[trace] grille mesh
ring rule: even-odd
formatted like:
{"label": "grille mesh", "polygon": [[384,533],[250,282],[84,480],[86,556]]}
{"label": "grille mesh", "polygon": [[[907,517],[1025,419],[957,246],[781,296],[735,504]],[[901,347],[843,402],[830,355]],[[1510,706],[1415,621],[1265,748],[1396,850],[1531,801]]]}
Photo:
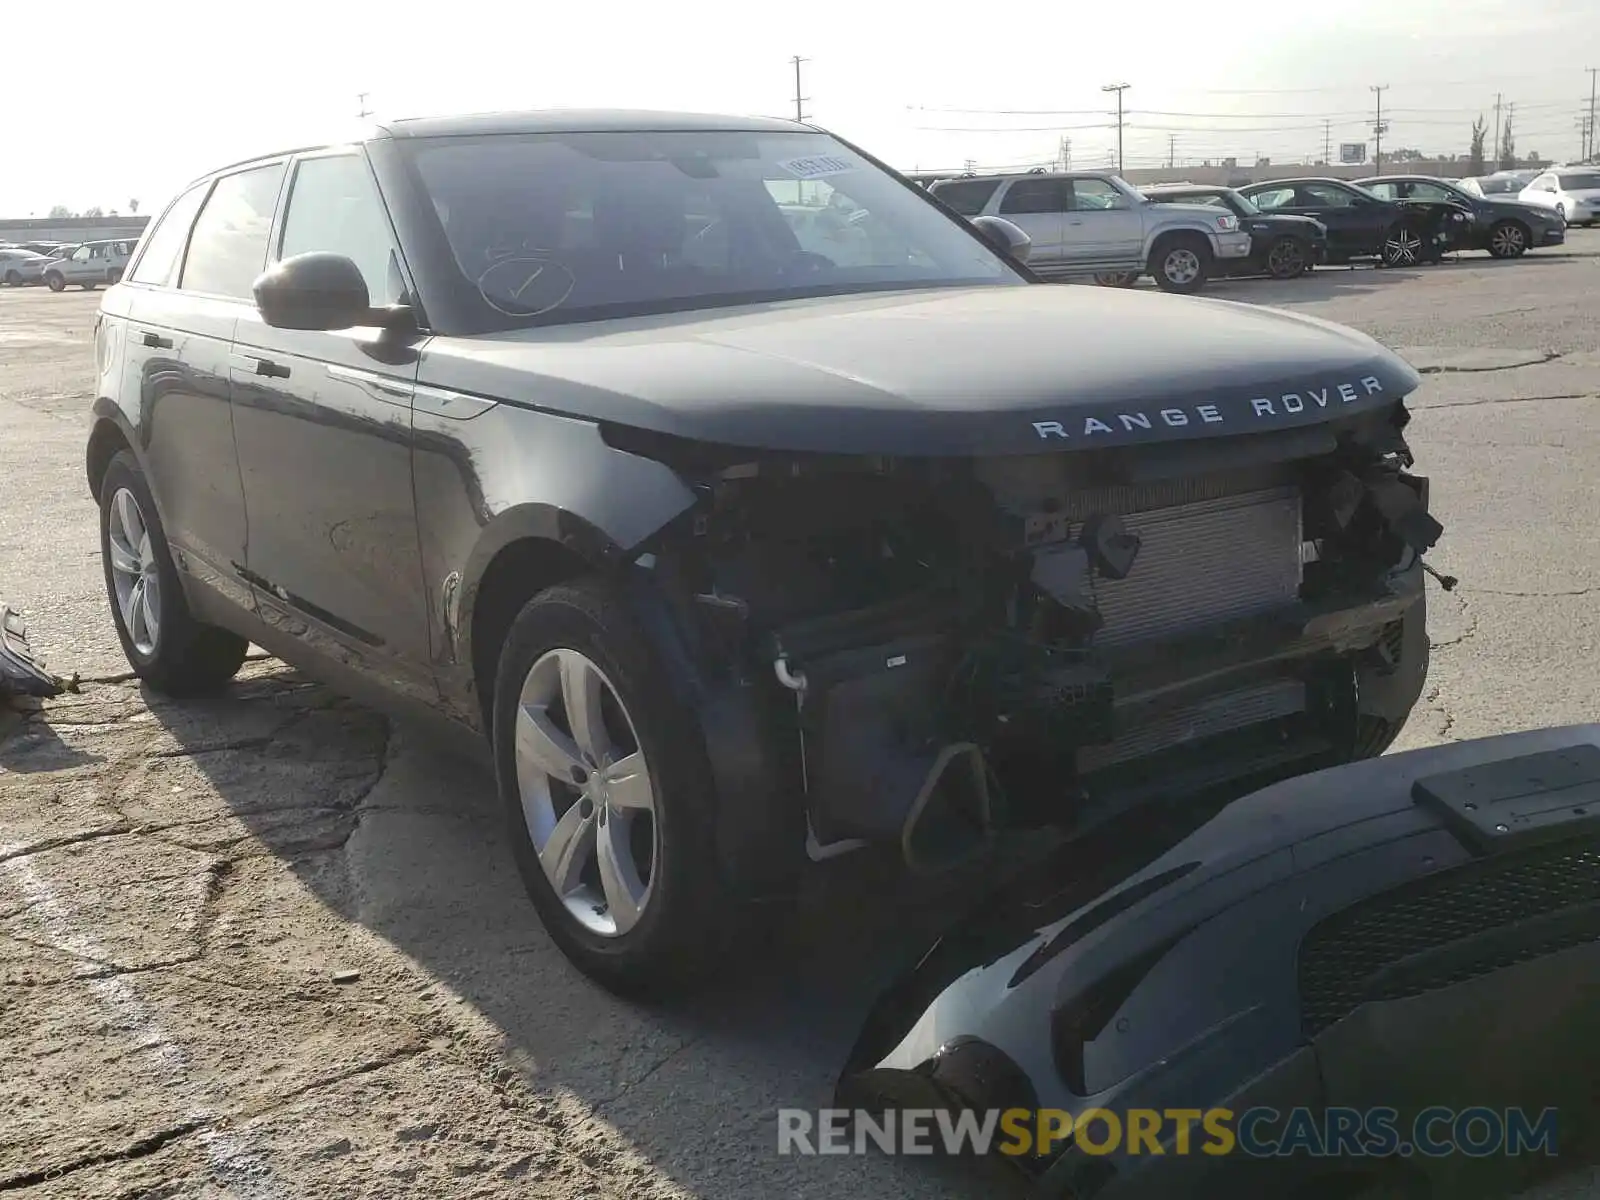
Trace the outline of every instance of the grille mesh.
{"label": "grille mesh", "polygon": [[1348,1015],[1363,1003],[1396,999],[1448,986],[1595,938],[1593,923],[1583,932],[1532,939],[1510,951],[1498,947],[1458,959],[1434,972],[1380,981],[1379,972],[1410,957],[1459,942],[1490,930],[1600,902],[1600,840],[1586,844],[1542,848],[1510,858],[1471,863],[1367,900],[1317,924],[1300,945],[1299,972],[1303,1029],[1310,1036]]}
{"label": "grille mesh", "polygon": [[1306,707],[1306,686],[1301,680],[1281,679],[1220,694],[1137,724],[1107,745],[1083,747],[1078,756],[1079,770],[1085,773],[1102,769],[1135,758],[1304,711]]}

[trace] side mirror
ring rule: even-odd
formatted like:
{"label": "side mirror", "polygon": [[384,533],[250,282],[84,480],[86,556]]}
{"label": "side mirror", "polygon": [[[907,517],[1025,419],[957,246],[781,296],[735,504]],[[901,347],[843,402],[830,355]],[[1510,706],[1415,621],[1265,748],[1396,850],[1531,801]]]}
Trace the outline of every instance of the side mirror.
{"label": "side mirror", "polygon": [[1001,218],[992,216],[979,216],[971,219],[971,223],[981,238],[999,253],[1019,263],[1026,263],[1031,249],[1031,238],[1018,226]]}
{"label": "side mirror", "polygon": [[385,323],[381,315],[373,312],[365,279],[351,258],[329,252],[315,251],[296,255],[276,263],[256,279],[252,289],[256,305],[269,327],[298,330],[331,331]]}

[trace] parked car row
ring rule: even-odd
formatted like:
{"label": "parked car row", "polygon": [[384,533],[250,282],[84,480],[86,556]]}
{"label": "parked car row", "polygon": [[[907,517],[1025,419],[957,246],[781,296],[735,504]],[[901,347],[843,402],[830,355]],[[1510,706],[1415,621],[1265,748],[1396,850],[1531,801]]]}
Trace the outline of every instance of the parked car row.
{"label": "parked car row", "polygon": [[1340,265],[1367,258],[1398,268],[1436,262],[1447,252],[1483,250],[1498,258],[1515,258],[1531,249],[1564,244],[1566,225],[1600,220],[1600,171],[1559,169],[1538,175],[1515,195],[1499,192],[1497,178],[1457,182],[1424,176],[1384,175],[1356,181],[1311,177],[1263,181],[1240,188],[1182,183],[1154,185],[1139,191],[1111,172],[1074,172],[973,176],[931,181],[929,191],[961,216],[996,216],[1019,226],[1032,240],[1028,265],[1047,279],[1089,277],[1106,286],[1128,286],[1147,273],[1166,291],[1195,293],[1213,277],[1255,275],[1291,280],[1324,263]]}
{"label": "parked car row", "polygon": [[0,283],[12,287],[42,284],[59,293],[72,284],[87,290],[119,281],[137,243],[137,239],[116,239],[75,244],[27,243],[0,247]]}

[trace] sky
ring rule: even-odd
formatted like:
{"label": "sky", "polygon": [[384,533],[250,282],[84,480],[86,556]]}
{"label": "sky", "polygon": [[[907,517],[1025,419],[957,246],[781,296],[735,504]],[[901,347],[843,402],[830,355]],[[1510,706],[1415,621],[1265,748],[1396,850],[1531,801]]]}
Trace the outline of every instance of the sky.
{"label": "sky", "polygon": [[[1104,167],[1116,161],[1115,97],[1102,87],[1126,82],[1123,159],[1126,168],[1219,159],[1303,161],[1343,142],[1370,142],[1377,85],[1389,126],[1384,147],[1465,154],[1473,118],[1483,113],[1492,131],[1497,93],[1511,110],[1518,151],[1578,158],[1593,68],[1600,67],[1600,25],[1592,0],[1356,0],[1268,9],[1190,0],[1027,2],[990,10],[886,0],[785,5],[736,0],[511,4],[498,0],[240,3],[236,0],[74,0],[66,27],[58,3],[0,0],[7,69],[0,77],[0,217],[44,216],[52,207],[157,210],[190,178],[256,153],[359,136],[363,106],[373,119],[547,107],[624,107],[788,116],[795,113],[794,55],[802,56],[803,114],[904,170],[1025,167],[1056,162],[1067,137],[1073,167]],[[70,67],[71,28],[107,31],[116,50]],[[36,38],[37,53],[14,52]]]}

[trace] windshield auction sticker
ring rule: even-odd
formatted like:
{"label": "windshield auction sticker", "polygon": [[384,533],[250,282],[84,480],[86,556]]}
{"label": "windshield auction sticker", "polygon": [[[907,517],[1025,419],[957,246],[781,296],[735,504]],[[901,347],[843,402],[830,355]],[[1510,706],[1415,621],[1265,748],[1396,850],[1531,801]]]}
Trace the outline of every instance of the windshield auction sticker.
{"label": "windshield auction sticker", "polygon": [[846,173],[856,169],[856,164],[847,158],[828,155],[814,156],[790,160],[777,164],[784,170],[799,179],[817,178]]}

